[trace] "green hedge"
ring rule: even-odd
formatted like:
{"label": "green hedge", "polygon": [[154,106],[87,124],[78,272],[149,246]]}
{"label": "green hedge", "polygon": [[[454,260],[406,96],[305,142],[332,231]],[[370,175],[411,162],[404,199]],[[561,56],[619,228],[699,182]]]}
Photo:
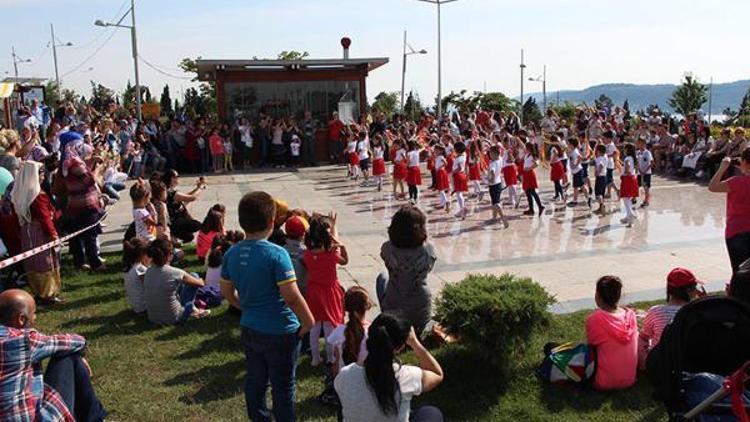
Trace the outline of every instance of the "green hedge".
{"label": "green hedge", "polygon": [[485,274],[470,274],[460,282],[448,285],[444,288],[436,303],[436,319],[448,333],[458,337],[462,343],[478,350],[491,362],[503,366],[512,361],[514,357],[525,351],[534,331],[548,326],[551,315],[547,308],[554,303],[554,298],[545,291],[543,287],[528,278],[520,278],[507,273],[500,276]]}

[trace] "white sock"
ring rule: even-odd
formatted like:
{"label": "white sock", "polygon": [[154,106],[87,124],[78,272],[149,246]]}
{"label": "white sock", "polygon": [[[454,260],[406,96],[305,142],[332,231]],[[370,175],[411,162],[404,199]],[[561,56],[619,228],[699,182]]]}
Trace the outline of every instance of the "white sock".
{"label": "white sock", "polygon": [[458,192],[457,194],[457,198],[458,204],[460,211],[463,211],[465,208],[465,202],[464,193],[462,192]]}
{"label": "white sock", "polygon": [[440,207],[445,207],[448,202],[448,197],[446,192],[444,191],[440,191]]}

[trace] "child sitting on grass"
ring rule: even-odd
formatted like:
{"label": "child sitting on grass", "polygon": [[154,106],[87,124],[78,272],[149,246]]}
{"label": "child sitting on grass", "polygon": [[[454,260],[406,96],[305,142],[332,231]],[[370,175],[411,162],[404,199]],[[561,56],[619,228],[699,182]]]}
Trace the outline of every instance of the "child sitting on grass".
{"label": "child sitting on grass", "polygon": [[153,263],[146,272],[144,278],[144,290],[146,302],[146,309],[149,321],[156,324],[174,324],[183,322],[189,318],[201,318],[210,314],[209,310],[198,309],[194,303],[197,289],[205,285],[203,280],[180,269],[171,266],[172,256],[172,245],[170,241],[163,239],[156,239],[148,246],[147,253]]}
{"label": "child sitting on grass", "polygon": [[134,313],[141,315],[145,313],[146,309],[144,287],[144,276],[152,260],[147,255],[148,242],[140,238],[136,237],[123,242],[123,275],[125,292],[130,306]]}
{"label": "child sitting on grass", "polygon": [[224,234],[224,213],[217,211],[212,208],[205,217],[196,238],[196,252],[198,259],[203,263],[212,246],[213,239],[218,235]]}
{"label": "child sitting on grass", "polygon": [[150,202],[150,198],[151,192],[150,188],[144,181],[139,179],[130,189],[130,196],[132,201],[133,209],[132,213],[134,222],[135,232],[135,236],[149,242],[156,238],[156,212]]}

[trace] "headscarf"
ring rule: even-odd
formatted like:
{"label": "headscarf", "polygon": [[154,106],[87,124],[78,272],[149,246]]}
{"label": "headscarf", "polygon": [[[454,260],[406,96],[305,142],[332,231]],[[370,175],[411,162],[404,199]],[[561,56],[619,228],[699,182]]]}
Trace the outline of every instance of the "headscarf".
{"label": "headscarf", "polygon": [[42,165],[40,163],[32,161],[24,161],[16,178],[14,184],[11,194],[11,199],[20,224],[31,222],[31,212],[30,207],[41,191],[41,187],[39,177],[39,172]]}
{"label": "headscarf", "polygon": [[60,161],[63,172],[63,177],[67,176],[67,170],[71,167],[72,161],[70,162],[71,156],[75,154],[74,148],[74,144],[83,143],[83,137],[75,131],[70,130],[61,134],[60,135],[60,146],[59,146],[61,154]]}
{"label": "headscarf", "polygon": [[63,161],[62,174],[66,178],[70,170],[75,167],[86,166],[84,161],[93,151],[93,147],[82,140],[75,140],[67,144],[65,148],[65,158]]}

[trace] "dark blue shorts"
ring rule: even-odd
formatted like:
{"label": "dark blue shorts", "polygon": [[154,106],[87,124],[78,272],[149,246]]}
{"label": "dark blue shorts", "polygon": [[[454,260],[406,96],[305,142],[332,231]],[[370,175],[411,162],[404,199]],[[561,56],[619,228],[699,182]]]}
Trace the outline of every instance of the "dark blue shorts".
{"label": "dark blue shorts", "polygon": [[360,160],[359,166],[361,170],[365,171],[369,170],[370,166],[370,159],[368,158],[366,159],[364,159]]}
{"label": "dark blue shorts", "polygon": [[651,186],[651,182],[652,176],[651,174],[647,174],[645,175],[638,175],[638,185],[641,187],[650,188]]}
{"label": "dark blue shorts", "polygon": [[607,183],[607,177],[605,176],[597,176],[596,179],[594,192],[595,190],[595,196],[599,197],[603,197],[606,191]]}
{"label": "dark blue shorts", "polygon": [[575,188],[579,188],[583,186],[584,184],[584,179],[583,170],[573,174],[573,187]]}
{"label": "dark blue shorts", "polygon": [[614,183],[614,169],[607,169],[606,172],[606,185],[610,185]]}
{"label": "dark blue shorts", "polygon": [[501,194],[503,188],[501,183],[497,183],[499,184],[491,185],[489,186],[489,190],[491,201],[492,206],[500,204]]}
{"label": "dark blue shorts", "polygon": [[588,170],[589,166],[589,163],[581,163],[582,169],[582,174],[584,178],[588,178],[589,176]]}

